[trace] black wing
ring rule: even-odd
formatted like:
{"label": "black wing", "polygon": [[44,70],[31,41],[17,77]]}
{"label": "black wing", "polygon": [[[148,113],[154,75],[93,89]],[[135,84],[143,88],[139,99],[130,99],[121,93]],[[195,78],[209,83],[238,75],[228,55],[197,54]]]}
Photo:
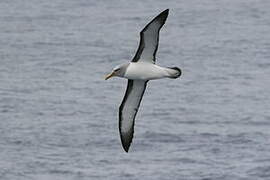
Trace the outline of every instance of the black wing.
{"label": "black wing", "polygon": [[128,83],[124,98],[120,106],[119,111],[119,128],[122,145],[125,151],[128,152],[130,145],[132,141],[134,130],[134,123],[136,115],[140,105],[147,83],[147,81],[137,80],[128,80]]}
{"label": "black wing", "polygon": [[136,62],[139,60],[148,61],[152,63],[155,63],[155,58],[158,47],[159,39],[159,32],[166,20],[169,12],[169,9],[167,9],[161,13],[157,16],[148,24],[145,27],[140,33],[140,43],[137,51],[132,61],[132,62]]}

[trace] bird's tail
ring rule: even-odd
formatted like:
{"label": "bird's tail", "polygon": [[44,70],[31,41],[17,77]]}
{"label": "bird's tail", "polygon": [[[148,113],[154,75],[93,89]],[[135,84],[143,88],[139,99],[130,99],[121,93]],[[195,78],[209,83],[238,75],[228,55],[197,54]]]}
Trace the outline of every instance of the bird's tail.
{"label": "bird's tail", "polygon": [[171,78],[175,79],[181,76],[182,72],[180,68],[176,67],[168,67],[169,71],[170,72],[168,72],[170,76],[168,77]]}

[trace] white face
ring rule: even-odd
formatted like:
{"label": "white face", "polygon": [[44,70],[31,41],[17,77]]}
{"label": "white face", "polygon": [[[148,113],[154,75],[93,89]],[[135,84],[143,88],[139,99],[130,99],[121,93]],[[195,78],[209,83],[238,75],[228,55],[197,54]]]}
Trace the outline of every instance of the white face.
{"label": "white face", "polygon": [[105,77],[106,80],[114,76],[123,77],[125,72],[126,67],[127,69],[128,63],[120,65],[119,65],[114,68],[113,68],[112,72]]}
{"label": "white face", "polygon": [[117,65],[114,69],[113,67],[113,71],[115,75],[116,76],[120,76],[121,68],[122,67],[118,65],[118,67]]}
{"label": "white face", "polygon": [[113,69],[113,73],[114,71],[115,75],[118,75],[120,71],[121,67],[119,65],[117,66],[114,68]]}
{"label": "white face", "polygon": [[118,65],[112,69],[114,70],[112,71],[116,71],[121,68],[120,67],[119,65]]}
{"label": "white face", "polygon": [[108,74],[105,78],[105,80],[106,80],[114,76],[120,76],[121,78],[121,67],[119,66],[115,66],[117,67],[113,68],[112,72]]}

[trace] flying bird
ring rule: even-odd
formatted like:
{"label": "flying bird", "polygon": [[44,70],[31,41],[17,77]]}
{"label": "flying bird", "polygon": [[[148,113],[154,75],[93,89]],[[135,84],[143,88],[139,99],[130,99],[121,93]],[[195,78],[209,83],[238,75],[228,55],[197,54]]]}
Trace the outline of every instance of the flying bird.
{"label": "flying bird", "polygon": [[159,39],[159,33],[167,18],[169,13],[169,9],[166,9],[157,16],[149,23],[148,23],[140,33],[140,41],[139,46],[135,55],[131,62],[119,65],[113,68],[112,72],[108,74],[105,78],[106,80],[114,76],[116,76],[128,79],[127,88],[123,99],[121,104],[119,108],[119,129],[121,141],[123,147],[126,152],[128,152],[130,146],[133,138],[134,130],[134,123],[137,112],[148,82],[150,80],[165,78],[172,78],[174,79],[180,77],[181,73],[180,68],[176,67],[162,67],[155,64],[156,60],[156,53],[158,49]]}

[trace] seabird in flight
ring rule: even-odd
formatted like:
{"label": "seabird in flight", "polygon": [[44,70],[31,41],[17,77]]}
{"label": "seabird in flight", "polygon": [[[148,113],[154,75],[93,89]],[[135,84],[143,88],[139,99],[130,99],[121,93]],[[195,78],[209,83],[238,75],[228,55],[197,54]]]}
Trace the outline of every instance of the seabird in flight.
{"label": "seabird in flight", "polygon": [[130,145],[132,141],[134,130],[134,123],[137,112],[148,82],[150,80],[165,78],[176,78],[180,77],[181,73],[180,69],[176,67],[161,67],[155,64],[156,58],[156,53],[158,49],[159,37],[159,33],[167,18],[170,9],[166,9],[157,16],[148,24],[144,28],[140,33],[140,41],[139,46],[135,55],[131,62],[116,66],[111,73],[106,76],[106,80],[114,76],[116,76],[128,79],[127,88],[122,102],[119,108],[119,128],[122,145],[125,151],[128,152]]}

